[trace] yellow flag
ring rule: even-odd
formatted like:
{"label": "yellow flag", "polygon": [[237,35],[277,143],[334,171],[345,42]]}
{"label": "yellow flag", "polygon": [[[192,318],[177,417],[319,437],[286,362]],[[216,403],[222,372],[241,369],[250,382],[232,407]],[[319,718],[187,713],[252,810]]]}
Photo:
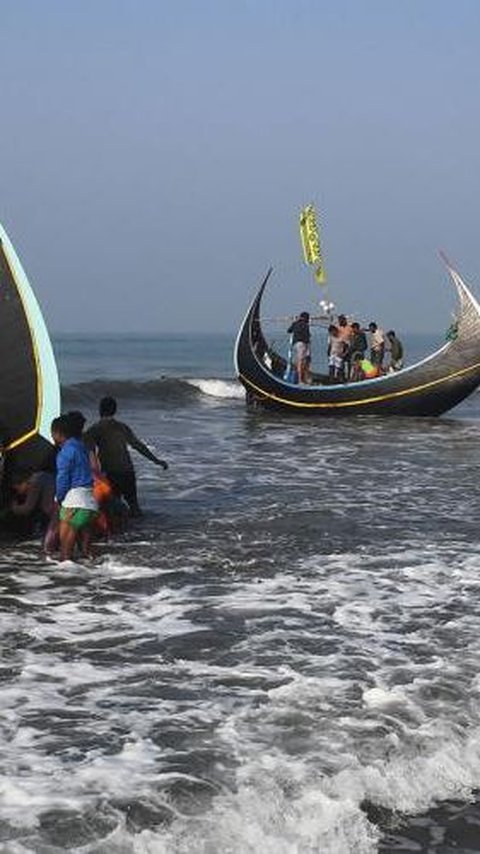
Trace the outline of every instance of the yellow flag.
{"label": "yellow flag", "polygon": [[314,263],[318,258],[318,249],[319,245],[315,211],[313,205],[309,205],[302,210],[300,217],[300,233],[305,263],[309,265]]}
{"label": "yellow flag", "polygon": [[323,262],[321,251],[318,227],[317,228],[316,213],[313,204],[307,206],[301,211],[300,218],[300,234],[305,262],[309,265],[315,265],[315,278],[320,285],[326,283],[326,274]]}

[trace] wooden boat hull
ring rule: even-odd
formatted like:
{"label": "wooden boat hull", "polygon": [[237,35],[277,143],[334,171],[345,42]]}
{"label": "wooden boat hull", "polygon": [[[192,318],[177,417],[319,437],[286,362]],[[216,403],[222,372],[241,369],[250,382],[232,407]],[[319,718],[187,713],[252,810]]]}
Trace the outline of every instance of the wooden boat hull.
{"label": "wooden boat hull", "polygon": [[0,386],[2,405],[0,416],[0,443],[8,452],[7,457],[11,467],[32,470],[43,468],[52,451],[50,436],[50,422],[59,413],[60,399],[58,375],[50,339],[37,301],[14,249],[5,231],[0,224],[0,297],[2,309],[0,313]]}
{"label": "wooden boat hull", "polygon": [[353,383],[329,385],[294,385],[283,380],[281,374],[284,361],[268,346],[262,330],[260,315],[262,297],[270,275],[269,271],[250,307],[238,334],[235,350],[236,374],[246,390],[248,403],[257,407],[318,416],[362,415],[437,416],[451,409],[473,392],[480,383],[480,307],[470,290],[453,269],[449,268],[460,302],[457,336],[429,357],[408,368],[377,378]]}

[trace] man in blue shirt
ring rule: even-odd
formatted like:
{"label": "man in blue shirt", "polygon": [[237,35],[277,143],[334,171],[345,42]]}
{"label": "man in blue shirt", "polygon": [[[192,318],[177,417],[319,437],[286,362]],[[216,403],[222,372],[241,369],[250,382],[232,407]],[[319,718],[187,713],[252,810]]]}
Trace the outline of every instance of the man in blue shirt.
{"label": "man in blue shirt", "polygon": [[76,543],[79,542],[83,557],[89,557],[92,524],[97,514],[97,505],[93,495],[93,478],[87,449],[79,436],[76,421],[63,414],[52,422],[51,431],[53,440],[60,449],[56,461],[56,500],[60,507],[59,514],[60,522],[59,531],[61,560],[71,560]]}

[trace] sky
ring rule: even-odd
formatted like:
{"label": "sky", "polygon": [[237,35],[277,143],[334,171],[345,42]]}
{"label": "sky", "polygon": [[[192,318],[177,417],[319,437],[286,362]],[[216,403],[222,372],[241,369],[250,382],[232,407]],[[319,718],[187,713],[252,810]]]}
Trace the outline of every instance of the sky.
{"label": "sky", "polygon": [[467,280],[480,289],[480,108],[480,2],[473,0],[152,0],[0,0],[0,218],[21,258],[52,332],[234,332],[268,266],[275,269],[264,308],[267,317],[307,310],[314,313],[323,294],[302,259],[297,223],[301,207],[311,201],[317,205],[330,294],[339,311],[408,331],[439,331],[447,327],[455,300],[437,250],[443,248]]}

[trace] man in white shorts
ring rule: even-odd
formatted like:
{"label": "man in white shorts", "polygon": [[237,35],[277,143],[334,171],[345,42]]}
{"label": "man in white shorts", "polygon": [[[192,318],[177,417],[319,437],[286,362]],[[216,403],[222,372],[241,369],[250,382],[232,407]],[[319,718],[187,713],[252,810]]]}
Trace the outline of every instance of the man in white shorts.
{"label": "man in white shorts", "polygon": [[307,367],[310,354],[310,338],[309,313],[304,311],[298,317],[291,325],[286,332],[292,335],[292,354],[293,362],[297,371],[297,380],[299,384],[307,382]]}

